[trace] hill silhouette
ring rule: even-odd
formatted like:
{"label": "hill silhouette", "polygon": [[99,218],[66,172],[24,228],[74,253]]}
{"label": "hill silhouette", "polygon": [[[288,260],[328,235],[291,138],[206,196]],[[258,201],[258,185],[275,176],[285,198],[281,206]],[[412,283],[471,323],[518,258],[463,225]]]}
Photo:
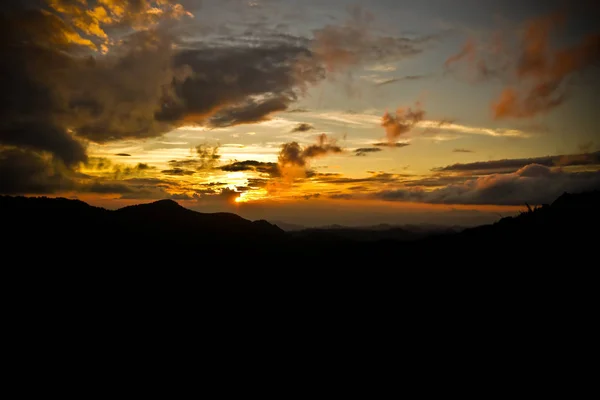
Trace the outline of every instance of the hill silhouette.
{"label": "hill silhouette", "polygon": [[302,264],[352,262],[377,260],[394,265],[409,265],[429,260],[464,263],[475,258],[485,258],[484,262],[509,259],[517,263],[532,259],[551,260],[558,256],[580,256],[591,250],[597,241],[600,218],[600,191],[578,194],[563,194],[551,204],[529,209],[517,216],[504,218],[493,224],[456,231],[452,229],[430,232],[404,229],[391,226],[366,229],[335,227],[288,232],[266,221],[250,221],[232,213],[203,213],[184,208],[173,200],[164,200],[112,210],[91,206],[81,201],[61,198],[0,196],[0,216],[6,234],[3,240],[6,251],[28,256],[71,259],[85,257],[94,259],[141,262],[166,259],[201,263],[210,260],[244,263],[252,261]]}

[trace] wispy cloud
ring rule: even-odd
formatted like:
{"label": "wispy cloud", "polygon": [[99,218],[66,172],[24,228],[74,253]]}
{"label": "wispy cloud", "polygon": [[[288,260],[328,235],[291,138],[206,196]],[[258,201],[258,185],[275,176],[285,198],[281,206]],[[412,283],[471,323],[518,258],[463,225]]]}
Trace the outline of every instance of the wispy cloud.
{"label": "wispy cloud", "polygon": [[373,147],[369,147],[371,148],[359,148],[355,150],[354,151],[355,155],[358,156],[365,156],[370,153],[382,152],[381,148]]}
{"label": "wispy cloud", "polygon": [[443,121],[425,120],[418,123],[417,126],[421,128],[427,128],[448,131],[458,132],[467,134],[484,135],[496,137],[515,137],[526,138],[532,135],[528,133],[517,129],[503,129],[497,128],[497,129],[465,125],[454,123],[447,123]]}
{"label": "wispy cloud", "polygon": [[476,171],[480,172],[500,170],[509,172],[514,171],[532,164],[548,167],[560,166],[564,167],[569,166],[596,165],[600,165],[600,152],[592,153],[563,155],[517,159],[507,159],[477,162],[464,164],[460,163],[439,168],[435,168],[434,171],[441,172],[472,172]]}
{"label": "wispy cloud", "polygon": [[392,72],[397,70],[397,67],[393,65],[387,64],[374,64],[376,65],[369,66],[365,68],[366,71],[381,72]]}
{"label": "wispy cloud", "polygon": [[398,142],[394,143],[384,142],[380,142],[378,143],[374,143],[373,146],[381,147],[400,148],[405,147],[410,145],[410,143],[406,142]]}
{"label": "wispy cloud", "polygon": [[413,81],[420,80],[428,77],[426,76],[428,75],[408,75],[406,76],[393,78],[385,79],[375,82],[376,86],[382,86],[400,82],[407,81]]}

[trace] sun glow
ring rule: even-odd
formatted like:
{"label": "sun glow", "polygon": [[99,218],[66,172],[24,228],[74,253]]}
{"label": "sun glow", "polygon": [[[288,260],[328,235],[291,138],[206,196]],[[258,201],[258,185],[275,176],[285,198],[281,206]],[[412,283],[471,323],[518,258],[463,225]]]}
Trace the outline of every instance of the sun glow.
{"label": "sun glow", "polygon": [[263,189],[259,189],[257,190],[251,190],[246,192],[242,192],[235,200],[236,203],[244,203],[253,201],[262,200],[269,198],[269,194],[267,190]]}

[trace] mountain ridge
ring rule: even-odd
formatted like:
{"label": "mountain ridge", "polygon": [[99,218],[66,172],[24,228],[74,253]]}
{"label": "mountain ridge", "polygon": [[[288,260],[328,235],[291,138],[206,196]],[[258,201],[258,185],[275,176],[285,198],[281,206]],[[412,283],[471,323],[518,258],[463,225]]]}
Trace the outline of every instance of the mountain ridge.
{"label": "mountain ridge", "polygon": [[534,254],[540,248],[567,254],[589,245],[597,235],[600,218],[600,191],[575,194],[565,193],[550,204],[532,208],[516,216],[503,218],[495,223],[457,231],[451,229],[432,233],[412,232],[390,225],[390,230],[335,227],[331,229],[309,229],[293,232],[286,232],[276,225],[264,220],[251,221],[232,213],[203,213],[185,208],[174,200],[162,200],[110,210],[93,206],[81,201],[62,198],[12,196],[0,196],[0,215],[5,229],[12,233],[5,241],[9,247],[30,243],[46,248],[50,253],[58,245],[70,244],[73,248],[91,248],[102,247],[107,254],[111,253],[110,243],[125,244],[130,247],[138,245],[156,255],[172,256],[173,249],[183,248],[187,251],[213,252],[238,257],[257,255],[299,255],[290,262],[299,262],[304,258],[321,262],[327,258],[354,261],[361,259],[385,259],[399,254],[424,257],[430,259],[453,253],[468,252],[482,254],[490,252],[498,257],[505,257],[518,251]]}

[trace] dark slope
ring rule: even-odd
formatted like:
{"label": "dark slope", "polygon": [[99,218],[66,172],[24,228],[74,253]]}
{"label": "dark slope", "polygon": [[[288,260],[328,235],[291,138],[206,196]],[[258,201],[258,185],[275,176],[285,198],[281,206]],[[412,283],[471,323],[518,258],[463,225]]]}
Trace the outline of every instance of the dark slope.
{"label": "dark slope", "polygon": [[[226,263],[283,263],[309,266],[354,264],[399,266],[414,268],[430,261],[440,261],[449,265],[473,262],[489,264],[504,263],[558,262],[558,257],[577,257],[594,252],[599,243],[600,209],[600,191],[580,194],[564,194],[551,204],[531,210],[515,217],[504,218],[494,224],[464,230],[458,233],[445,233],[424,238],[400,229],[393,235],[373,231],[349,230],[320,231],[310,230],[299,233],[287,233],[265,221],[250,221],[230,213],[207,214],[189,210],[170,200],[132,206],[113,211],[91,206],[76,200],[0,196],[0,213],[4,234],[4,246],[7,251],[33,256],[57,258],[66,254],[79,260],[78,252],[85,252],[92,260],[106,257],[117,260],[151,261],[168,260],[203,262],[208,260]],[[251,258],[259,255],[265,258]]]}
{"label": "dark slope", "polygon": [[[586,193],[574,194],[564,193],[551,204],[535,208],[531,208],[517,216],[504,218],[493,224],[467,229],[458,234],[447,237],[432,237],[423,241],[428,244],[440,243],[456,245],[468,244],[481,246],[486,248],[494,246],[507,245],[504,251],[514,251],[520,248],[528,252],[527,246],[536,245],[548,246],[552,245],[579,246],[599,240],[600,218],[600,190]],[[545,248],[546,251],[558,251],[562,248]]]}
{"label": "dark slope", "polygon": [[171,252],[187,253],[200,252],[233,245],[246,248],[253,248],[257,242],[280,240],[284,239],[284,232],[276,226],[263,221],[250,221],[231,213],[200,213],[185,208],[171,200],[163,200],[148,204],[135,205],[113,211],[91,206],[81,201],[61,198],[35,198],[0,196],[0,216],[5,237],[5,244],[12,246],[31,246],[48,250],[75,252],[82,251],[91,251],[97,256],[107,255],[122,256],[133,251],[138,257],[152,254],[165,255]]}
{"label": "dark slope", "polygon": [[238,238],[261,238],[279,236],[283,236],[283,231],[276,226],[263,221],[252,222],[232,213],[202,213],[187,209],[172,200],[161,200],[153,203],[130,206],[115,211],[115,216],[122,228],[142,234],[158,234],[162,236],[168,236],[167,232],[176,236],[181,241],[180,235],[190,235],[194,237],[213,238],[217,237],[225,239],[232,236]]}

